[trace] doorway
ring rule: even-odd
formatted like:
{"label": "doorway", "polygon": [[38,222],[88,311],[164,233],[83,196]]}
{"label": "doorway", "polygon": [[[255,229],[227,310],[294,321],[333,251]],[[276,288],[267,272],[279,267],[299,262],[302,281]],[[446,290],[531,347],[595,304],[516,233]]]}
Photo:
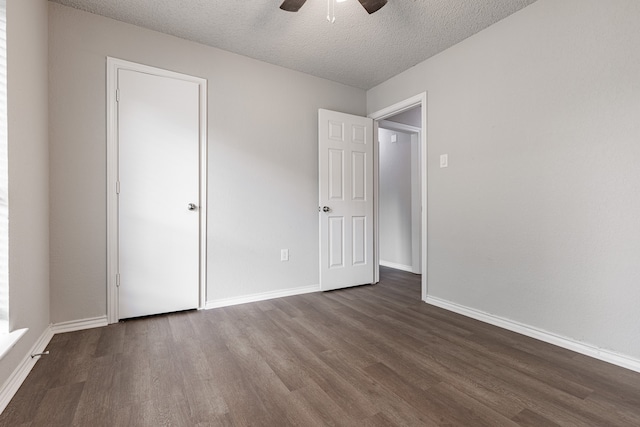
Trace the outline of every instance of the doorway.
{"label": "doorway", "polygon": [[379,229],[380,265],[421,275],[421,191],[420,168],[420,120],[421,108],[419,106],[400,114],[379,122],[378,136],[379,158]]}
{"label": "doorway", "polygon": [[108,322],[113,323],[120,319],[203,307],[204,302],[206,238],[206,80],[116,59],[108,58],[108,238]]}
{"label": "doorway", "polygon": [[[420,244],[419,259],[420,257],[421,289],[422,300],[426,300],[428,285],[427,221],[427,138],[427,92],[412,97],[370,114],[367,116],[374,120],[375,141],[379,139],[379,130],[381,122],[395,116],[396,120],[400,121],[412,116],[412,124],[417,124],[419,119],[419,126],[420,131],[418,136],[420,181]],[[375,218],[375,255],[376,261],[375,282],[380,281],[380,240],[380,175],[379,160],[380,148],[378,144],[374,144],[374,173],[375,177],[374,182],[375,187],[374,191],[376,196],[374,202]]]}

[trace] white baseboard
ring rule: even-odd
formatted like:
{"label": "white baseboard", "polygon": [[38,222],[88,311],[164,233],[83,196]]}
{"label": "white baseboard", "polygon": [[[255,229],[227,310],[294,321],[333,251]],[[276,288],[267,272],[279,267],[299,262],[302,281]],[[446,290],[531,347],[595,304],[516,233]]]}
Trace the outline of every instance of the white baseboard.
{"label": "white baseboard", "polygon": [[43,352],[53,336],[54,335],[50,327],[47,327],[43,333],[13,372],[0,389],[0,414],[4,410],[25,380],[39,358],[32,358],[31,354],[39,353]]}
{"label": "white baseboard", "polygon": [[380,265],[384,267],[394,268],[397,270],[408,271],[409,273],[413,273],[413,267],[409,265],[399,264],[395,262],[387,261],[380,260]]}
{"label": "white baseboard", "polygon": [[319,292],[321,290],[319,285],[312,285],[310,286],[280,290],[248,295],[244,296],[207,301],[204,309],[210,309],[223,307],[247,303],[267,300],[277,298],[298,295],[315,292]]}
{"label": "white baseboard", "polygon": [[100,317],[63,322],[49,325],[35,344],[0,389],[0,413],[2,413],[20,387],[35,364],[39,358],[32,358],[31,354],[39,353],[43,352],[54,335],[60,333],[76,331],[98,327],[107,326],[107,316],[100,316]]}
{"label": "white baseboard", "polygon": [[408,272],[413,273],[413,267],[408,265],[400,264],[382,260],[379,261],[380,266],[383,266],[391,268]]}
{"label": "white baseboard", "polygon": [[92,318],[76,320],[52,324],[51,328],[54,334],[77,331],[82,330],[106,326],[108,325],[107,316],[103,316]]}
{"label": "white baseboard", "polygon": [[425,302],[432,305],[490,324],[564,348],[628,369],[638,372],[640,372],[640,360],[630,356],[603,349],[568,338],[564,337],[524,324],[480,311],[454,303],[434,297],[427,297]]}

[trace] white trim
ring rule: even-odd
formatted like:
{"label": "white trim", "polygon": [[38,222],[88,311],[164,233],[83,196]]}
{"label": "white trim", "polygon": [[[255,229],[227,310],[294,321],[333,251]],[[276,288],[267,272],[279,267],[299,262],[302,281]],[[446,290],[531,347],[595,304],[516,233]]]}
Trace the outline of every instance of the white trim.
{"label": "white trim", "polygon": [[417,275],[422,273],[422,212],[422,174],[421,155],[422,151],[421,146],[422,136],[421,132],[410,134],[411,146],[411,160],[410,164],[411,184],[411,242],[412,254],[411,258],[412,272]]}
{"label": "white trim", "polygon": [[116,95],[117,83],[117,63],[108,57],[107,62],[107,165],[107,315],[109,323],[118,322],[118,291],[116,283],[116,277],[119,271],[118,258],[118,244],[117,240],[118,228],[118,201],[116,190],[118,175],[118,148],[115,140],[118,128]]}
{"label": "white trim", "polygon": [[524,324],[454,303],[431,296],[425,299],[426,303],[496,326],[576,352],[588,356],[625,368],[638,372],[640,372],[640,360],[632,357],[607,350],[587,344]]}
{"label": "white trim", "polygon": [[50,327],[47,327],[43,333],[13,372],[2,386],[0,389],[0,414],[4,410],[16,393],[38,360],[38,358],[32,358],[31,354],[39,353],[43,352],[53,336],[54,335]]}
{"label": "white trim", "polygon": [[199,203],[200,227],[200,235],[199,308],[203,309],[206,304],[207,254],[207,147],[207,80],[197,77],[109,57],[107,57],[107,174],[107,317],[108,323],[115,323],[119,320],[118,307],[118,289],[116,285],[116,277],[119,271],[118,260],[118,200],[116,192],[116,188],[118,177],[118,148],[117,133],[118,127],[116,91],[118,86],[118,70],[123,69],[135,71],[193,82],[199,84],[200,112],[200,199]]}
{"label": "white trim", "polygon": [[413,273],[413,267],[408,265],[400,264],[387,261],[383,260],[380,260],[379,263],[380,266],[383,266],[391,268],[408,272]]}
{"label": "white trim", "polygon": [[54,334],[70,332],[94,328],[103,327],[108,325],[106,314],[105,316],[69,321],[57,323],[51,325],[51,329]]}
{"label": "white trim", "polygon": [[380,149],[379,134],[379,121],[373,120],[373,172],[373,197],[374,209],[373,222],[374,230],[373,241],[374,249],[373,254],[374,260],[374,285],[380,281],[380,256],[379,233],[379,211],[379,178],[380,170],[379,153]]}
{"label": "white trim", "polygon": [[204,309],[207,299],[207,250],[208,198],[208,92],[208,83],[206,79],[199,79],[200,110],[200,198],[198,211],[200,216],[200,282],[199,309]]}
{"label": "white trim", "polygon": [[[387,118],[401,113],[417,106],[421,105],[426,108],[426,104],[427,92],[422,92],[424,93],[419,94],[377,111],[367,116],[377,121],[382,120]],[[424,120],[421,124],[421,128],[424,129]],[[424,119],[424,113],[423,116]]]}
{"label": "white trim", "polygon": [[13,331],[9,333],[0,333],[0,360],[8,353],[10,349],[14,347],[19,340],[28,330],[28,328],[24,328]]}
{"label": "white trim", "polygon": [[[40,337],[6,381],[0,389],[0,413],[2,413],[25,380],[39,358],[31,358],[32,354],[44,352],[47,346],[55,334],[82,330],[99,327],[107,326],[107,315],[98,317],[64,322],[49,325]],[[21,337],[28,329],[24,328],[13,333],[19,332]]]}
{"label": "white trim", "polygon": [[210,309],[236,305],[267,300],[316,292],[321,291],[319,284],[304,287],[280,290],[254,294],[236,297],[207,301],[205,309]]}
{"label": "white trim", "polygon": [[385,129],[395,131],[411,133],[416,134],[421,132],[421,129],[417,127],[387,120],[379,120],[379,127]]}
{"label": "white trim", "polygon": [[[428,260],[427,241],[428,227],[428,203],[427,180],[428,176],[427,123],[427,91],[370,114],[367,116],[374,120],[374,137],[376,142],[378,138],[378,122],[392,116],[403,112],[417,106],[421,106],[421,127],[420,137],[422,193],[422,256],[421,269],[422,299],[426,301],[428,290],[428,276],[427,272]],[[379,238],[377,218],[379,214],[378,197],[378,186],[379,172],[377,167],[378,159],[378,143],[375,143],[374,150],[374,240],[376,247],[374,251],[374,256],[377,267],[380,263],[378,245]],[[376,277],[376,283],[379,279],[379,269],[375,267]]]}

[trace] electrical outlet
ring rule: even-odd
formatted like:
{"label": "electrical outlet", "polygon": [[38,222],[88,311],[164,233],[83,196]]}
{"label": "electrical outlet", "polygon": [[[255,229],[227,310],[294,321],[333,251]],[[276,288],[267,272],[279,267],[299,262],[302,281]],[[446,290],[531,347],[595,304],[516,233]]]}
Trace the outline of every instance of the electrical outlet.
{"label": "electrical outlet", "polygon": [[281,261],[289,261],[289,250],[287,249],[281,249]]}

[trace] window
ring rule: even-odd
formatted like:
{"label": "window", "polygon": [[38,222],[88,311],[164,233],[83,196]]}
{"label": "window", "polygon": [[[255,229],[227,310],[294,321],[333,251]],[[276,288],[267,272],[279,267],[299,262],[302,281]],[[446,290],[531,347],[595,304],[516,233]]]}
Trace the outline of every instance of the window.
{"label": "window", "polygon": [[11,331],[9,323],[9,275],[8,266],[9,262],[8,231],[9,224],[8,195],[8,137],[7,106],[7,54],[6,31],[6,0],[0,0],[0,360],[27,331],[27,328]]}

